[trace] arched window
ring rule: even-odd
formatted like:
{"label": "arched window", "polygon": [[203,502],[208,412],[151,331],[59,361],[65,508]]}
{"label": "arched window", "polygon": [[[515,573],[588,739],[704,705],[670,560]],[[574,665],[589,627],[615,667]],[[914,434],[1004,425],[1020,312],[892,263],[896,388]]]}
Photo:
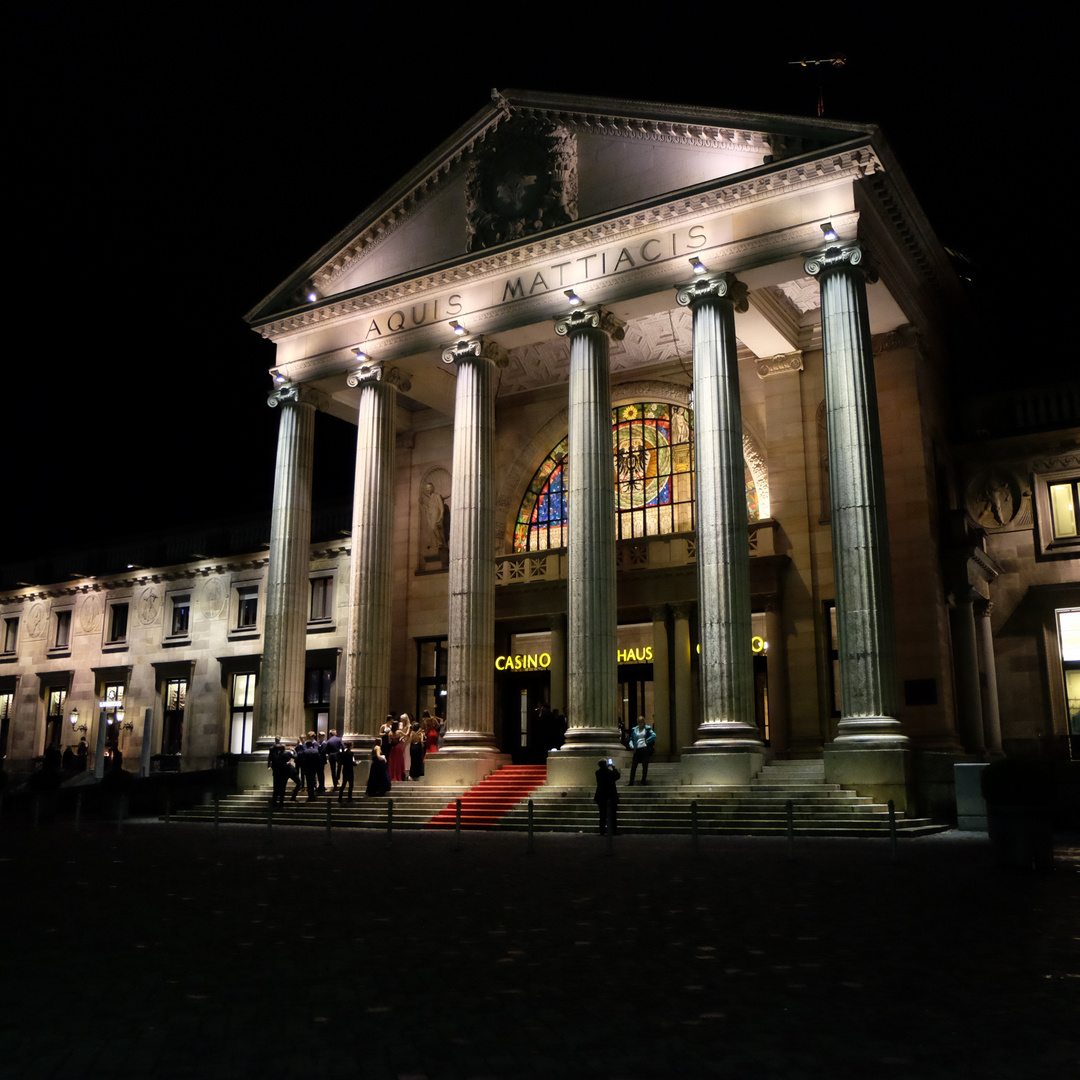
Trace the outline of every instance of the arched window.
{"label": "arched window", "polygon": [[[686,407],[658,402],[641,402],[618,406],[612,410],[613,482],[616,493],[616,539],[622,539],[694,531],[694,474],[693,413]],[[546,457],[527,488],[517,516],[514,539],[514,552],[563,547],[567,542],[566,465],[567,441],[565,437]],[[757,491],[749,469],[745,469],[748,520],[758,520]]]}

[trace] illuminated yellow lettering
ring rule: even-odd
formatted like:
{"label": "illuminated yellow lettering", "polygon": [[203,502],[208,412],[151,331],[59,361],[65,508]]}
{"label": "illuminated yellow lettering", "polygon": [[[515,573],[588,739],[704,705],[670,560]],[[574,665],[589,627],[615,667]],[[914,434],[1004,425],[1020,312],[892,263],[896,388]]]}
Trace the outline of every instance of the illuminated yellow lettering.
{"label": "illuminated yellow lettering", "polygon": [[545,652],[540,654],[539,660],[541,668],[549,668],[551,663],[551,657],[549,653]]}

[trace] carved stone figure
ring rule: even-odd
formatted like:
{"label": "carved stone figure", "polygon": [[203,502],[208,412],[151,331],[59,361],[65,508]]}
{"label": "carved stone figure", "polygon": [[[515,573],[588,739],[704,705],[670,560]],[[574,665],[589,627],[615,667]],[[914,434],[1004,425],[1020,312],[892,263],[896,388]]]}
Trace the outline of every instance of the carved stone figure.
{"label": "carved stone figure", "polygon": [[[449,554],[448,546],[450,525],[450,510],[448,505],[448,475],[443,468],[429,473],[421,483],[419,492],[420,530],[420,572],[444,570],[448,568]],[[447,491],[444,495],[440,487]]]}

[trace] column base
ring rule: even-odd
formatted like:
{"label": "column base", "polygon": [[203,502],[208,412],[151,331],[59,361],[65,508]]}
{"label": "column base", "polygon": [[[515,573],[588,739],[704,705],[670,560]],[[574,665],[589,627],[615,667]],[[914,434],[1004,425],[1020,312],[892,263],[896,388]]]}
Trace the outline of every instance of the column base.
{"label": "column base", "polygon": [[909,746],[909,738],[902,733],[900,722],[892,717],[853,717],[841,719],[838,724],[838,735],[831,745],[838,749],[857,750],[906,750]]}
{"label": "column base", "polygon": [[272,784],[272,775],[268,767],[268,754],[256,752],[244,755],[239,758],[237,765],[237,788],[241,791],[251,788],[264,787]]}
{"label": "column base", "polygon": [[746,785],[759,773],[765,761],[764,747],[759,742],[757,750],[740,750],[726,749],[719,751],[710,746],[695,745],[683,749],[681,761],[681,783],[688,785],[699,785],[724,787]]}
{"label": "column base", "polygon": [[608,731],[606,743],[595,743],[583,746],[566,745],[550,752],[547,757],[547,771],[546,786],[595,788],[599,759],[612,759],[624,780],[628,779],[632,756],[618,741],[617,736]]}
{"label": "column base", "polygon": [[435,753],[427,755],[424,763],[425,783],[430,786],[443,786],[467,790],[501,767],[510,764],[512,760],[510,755],[498,753],[493,749],[455,749],[444,746]]}
{"label": "column base", "polygon": [[898,813],[906,812],[912,792],[911,773],[911,751],[904,749],[853,748],[847,744],[838,745],[834,742],[824,750],[825,781],[854,789],[861,795],[869,795],[877,802],[884,803],[891,799]]}
{"label": "column base", "polygon": [[700,724],[693,746],[684,749],[683,754],[696,752],[713,753],[764,753],[764,747],[757,726],[735,721],[711,721]]}

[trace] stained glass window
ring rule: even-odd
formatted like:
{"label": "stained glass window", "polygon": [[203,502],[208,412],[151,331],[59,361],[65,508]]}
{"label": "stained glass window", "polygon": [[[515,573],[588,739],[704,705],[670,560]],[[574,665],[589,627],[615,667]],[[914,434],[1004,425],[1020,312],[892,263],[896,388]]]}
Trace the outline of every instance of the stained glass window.
{"label": "stained glass window", "polygon": [[[617,539],[686,532],[694,530],[694,474],[693,413],[686,407],[657,402],[639,402],[612,409],[613,483],[616,491]],[[565,437],[550,453],[535,474],[522,501],[515,527],[514,552],[563,547],[567,544],[566,465],[567,443]],[[757,492],[750,470],[745,469],[748,521],[759,517]]]}

